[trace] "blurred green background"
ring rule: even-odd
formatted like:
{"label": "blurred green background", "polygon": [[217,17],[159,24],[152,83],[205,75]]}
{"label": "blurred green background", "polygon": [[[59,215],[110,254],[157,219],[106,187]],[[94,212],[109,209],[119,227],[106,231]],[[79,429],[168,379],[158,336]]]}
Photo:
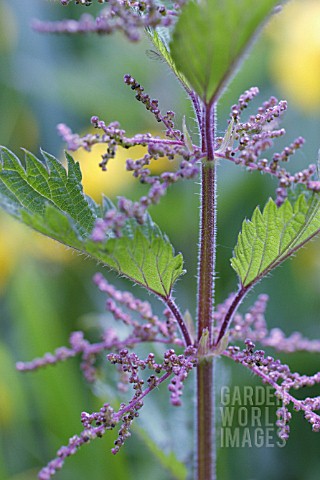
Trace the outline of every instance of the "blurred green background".
{"label": "blurred green background", "polygon": [[[98,338],[95,324],[104,314],[104,299],[92,284],[92,275],[99,267],[26,229],[1,212],[0,221],[0,480],[30,480],[36,478],[36,472],[53,457],[57,449],[81,429],[80,412],[97,410],[107,400],[118,402],[112,371],[110,389],[99,385],[93,389],[86,384],[79,373],[79,362],[75,359],[59,366],[24,375],[15,371],[15,361],[30,360],[67,343],[70,332],[83,327],[91,338]],[[146,91],[160,100],[161,109],[177,110],[177,127],[184,115],[196,141],[197,135],[190,107],[174,78],[162,63],[151,59],[146,52],[151,48],[147,41],[131,46],[120,34],[112,37],[60,37],[37,34],[30,25],[33,18],[52,20],[65,17],[78,17],[85,10],[74,5],[64,9],[56,2],[41,0],[0,0],[0,143],[18,153],[21,146],[37,153],[41,147],[62,159],[63,146],[55,131],[56,123],[65,122],[75,131],[87,131],[91,115],[99,115],[107,122],[118,119],[129,134],[148,131],[157,132],[159,127],[123,83],[123,74],[130,73],[145,86]],[[294,171],[316,161],[320,135],[319,112],[320,100],[320,5],[318,0],[298,0],[291,3],[279,17],[274,19],[224,96],[219,107],[217,129],[223,135],[229,108],[246,88],[256,84],[261,91],[256,107],[272,94],[288,99],[290,108],[283,123],[287,131],[286,139],[276,144],[277,151],[300,134],[307,139],[306,147],[295,155],[291,167]],[[147,402],[132,438],[115,458],[110,454],[113,438],[112,434],[87,446],[66,462],[65,469],[56,476],[58,480],[107,479],[113,480],[186,478],[185,471],[174,458],[163,458],[160,453],[169,454],[172,449],[190,474],[193,444],[192,381],[191,377],[186,387],[183,408],[170,407],[165,386]],[[254,301],[258,293],[265,292],[271,295],[266,317],[270,327],[279,326],[288,334],[296,330],[311,338],[320,338],[320,242],[316,240],[256,288],[242,308]],[[318,479],[320,470],[320,440],[300,414],[295,414],[291,423],[291,435],[286,448],[221,448],[218,452],[218,480]],[[222,160],[219,170],[218,263],[217,302],[222,301],[236,286],[236,278],[228,264],[243,219],[250,216],[256,204],[264,205],[276,186],[272,179],[256,174],[249,174]],[[195,313],[196,270],[197,266],[198,185],[184,183],[173,187],[160,205],[152,210],[153,217],[167,233],[178,251],[183,252],[187,273],[176,286],[176,297],[182,309]],[[125,156],[121,153],[106,175],[99,170],[99,150],[90,155],[79,152],[76,157],[83,165],[85,190],[99,200],[102,191],[113,198],[120,194],[136,197],[141,193],[123,167]],[[261,385],[239,366],[220,360],[217,366],[218,385]],[[281,358],[299,372],[314,373],[320,369],[319,355],[299,353]],[[130,284],[105,270],[105,274],[121,288],[128,289]],[[135,295],[145,298],[144,292],[135,286]],[[319,388],[306,391],[306,395],[320,394]],[[161,306],[155,300],[155,311],[161,312]],[[147,436],[140,431],[141,426],[147,430]]]}

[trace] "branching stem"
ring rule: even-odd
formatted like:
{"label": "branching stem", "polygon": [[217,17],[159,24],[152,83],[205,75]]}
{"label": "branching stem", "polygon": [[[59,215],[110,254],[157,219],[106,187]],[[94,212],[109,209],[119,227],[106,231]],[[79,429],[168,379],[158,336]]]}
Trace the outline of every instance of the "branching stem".
{"label": "branching stem", "polygon": [[193,343],[189,332],[185,322],[179,309],[172,297],[170,297],[165,300],[165,303],[170,310],[173,314],[178,323],[185,342],[186,346],[190,346]]}
{"label": "branching stem", "polygon": [[138,396],[132,400],[129,404],[121,409],[116,413],[114,415],[114,421],[116,422],[120,421],[121,417],[133,409],[137,403],[141,402],[141,400],[149,394],[153,389],[157,387],[166,380],[172,375],[172,372],[167,372],[160,377],[159,377],[156,384],[148,387]]}
{"label": "branching stem", "polygon": [[226,333],[232,320],[233,316],[237,310],[244,297],[247,293],[249,289],[245,287],[242,286],[238,291],[233,300],[227,312],[226,313],[224,318],[217,338],[215,342],[215,345],[217,345]]}

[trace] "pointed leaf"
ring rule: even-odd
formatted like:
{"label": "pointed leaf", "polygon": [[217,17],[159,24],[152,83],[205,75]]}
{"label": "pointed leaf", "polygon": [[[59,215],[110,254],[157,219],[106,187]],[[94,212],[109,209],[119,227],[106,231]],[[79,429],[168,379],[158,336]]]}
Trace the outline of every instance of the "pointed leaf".
{"label": "pointed leaf", "polygon": [[187,128],[185,116],[183,116],[182,123],[182,129],[184,137],[184,142],[189,151],[189,152],[193,152],[193,146],[191,137],[189,132]]}
{"label": "pointed leaf", "polygon": [[225,151],[228,147],[232,148],[233,146],[235,134],[234,123],[234,118],[232,117],[222,141],[221,145],[220,146],[216,151],[218,153],[226,152]]}
{"label": "pointed leaf", "polygon": [[212,353],[214,357],[215,356],[219,356],[227,349],[229,342],[229,330],[220,340],[217,344],[215,348]]}
{"label": "pointed leaf", "polygon": [[171,55],[176,67],[186,78],[192,87],[205,103],[209,103],[213,97],[217,99],[244,57],[244,54],[276,5],[280,3],[280,0],[202,0],[198,2],[191,0],[184,8],[175,28],[170,46]]}
{"label": "pointed leaf", "polygon": [[210,350],[210,336],[208,328],[204,328],[202,332],[202,334],[199,341],[198,352],[198,356],[200,359],[204,358],[209,354]]}
{"label": "pointed leaf", "polygon": [[0,206],[10,214],[41,233],[82,252],[87,254],[153,292],[165,298],[169,297],[174,283],[183,272],[183,259],[181,254],[175,256],[172,246],[168,239],[152,221],[149,216],[144,225],[140,225],[133,219],[127,220],[120,237],[115,237],[111,231],[105,241],[95,242],[90,237],[96,220],[104,217],[108,210],[115,208],[108,199],[104,199],[101,207],[83,193],[80,167],[67,153],[68,169],[52,156],[42,151],[44,163],[27,151],[24,166],[14,154],[1,146],[0,179]]}
{"label": "pointed leaf", "polygon": [[320,196],[315,194],[308,202],[302,194],[292,207],[288,199],[279,208],[270,198],[262,213],[257,206],[250,221],[243,221],[242,230],[238,237],[238,241],[234,251],[234,256],[231,261],[232,266],[239,276],[242,286],[250,287],[286,259],[293,254],[308,241],[320,232]]}

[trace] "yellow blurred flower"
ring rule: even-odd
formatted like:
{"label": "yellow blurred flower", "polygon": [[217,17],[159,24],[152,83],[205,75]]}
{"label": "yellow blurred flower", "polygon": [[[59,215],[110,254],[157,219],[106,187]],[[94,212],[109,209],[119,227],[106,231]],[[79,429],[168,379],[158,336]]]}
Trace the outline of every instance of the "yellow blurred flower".
{"label": "yellow blurred flower", "polygon": [[285,7],[283,13],[274,18],[268,31],[273,43],[273,49],[270,61],[270,68],[273,78],[286,98],[293,101],[301,108],[308,111],[317,111],[320,106],[320,0],[300,0],[291,2]]}
{"label": "yellow blurred flower", "polygon": [[[130,158],[136,160],[142,158],[147,152],[147,147],[138,146],[130,148],[130,150],[122,148],[118,148],[116,157],[108,162],[106,173],[99,166],[102,156],[106,151],[106,145],[100,144],[95,144],[90,152],[82,149],[75,152],[71,152],[73,158],[80,163],[82,173],[84,190],[86,194],[92,197],[95,201],[100,202],[102,193],[112,199],[125,194],[127,190],[134,186],[137,181],[133,176],[131,172],[126,171],[126,159]],[[162,172],[172,170],[176,165],[176,161],[170,161],[165,157],[152,161],[150,167],[152,174],[159,174]]]}
{"label": "yellow blurred flower", "polygon": [[129,150],[119,149],[116,157],[108,162],[107,171],[104,171],[98,166],[101,161],[101,157],[106,151],[106,145],[100,144],[95,144],[89,152],[83,149],[71,153],[72,157],[79,162],[82,174],[82,181],[85,193],[91,197],[100,204],[102,193],[111,198],[121,195],[131,186],[134,180],[131,173],[126,171],[126,166],[125,162],[128,157],[137,159],[142,157],[146,152],[144,148],[139,146]]}
{"label": "yellow blurred flower", "polygon": [[28,257],[33,258],[43,259],[54,262],[64,262],[71,257],[71,252],[64,246],[30,229],[9,216],[1,212],[0,221],[0,291],[3,289],[11,273],[21,264],[22,260]]}

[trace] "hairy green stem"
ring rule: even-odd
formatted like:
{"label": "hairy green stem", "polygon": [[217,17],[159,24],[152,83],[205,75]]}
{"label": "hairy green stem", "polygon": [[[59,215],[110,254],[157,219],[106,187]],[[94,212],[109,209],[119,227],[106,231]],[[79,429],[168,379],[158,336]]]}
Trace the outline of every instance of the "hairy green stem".
{"label": "hairy green stem", "polygon": [[[206,105],[203,110],[202,137],[202,150],[207,156],[202,166],[201,179],[201,211],[198,284],[198,309],[197,316],[198,328],[197,333],[199,342],[204,330],[208,331],[210,344],[212,344],[213,312],[214,283],[215,269],[215,255],[216,245],[215,238],[216,232],[215,217],[216,189],[216,166],[214,158],[214,108]],[[197,427],[197,465],[196,480],[212,480],[216,479],[215,468],[215,450],[214,439],[215,435],[214,412],[214,391],[213,362],[202,361],[197,368],[197,411],[196,415]]]}

